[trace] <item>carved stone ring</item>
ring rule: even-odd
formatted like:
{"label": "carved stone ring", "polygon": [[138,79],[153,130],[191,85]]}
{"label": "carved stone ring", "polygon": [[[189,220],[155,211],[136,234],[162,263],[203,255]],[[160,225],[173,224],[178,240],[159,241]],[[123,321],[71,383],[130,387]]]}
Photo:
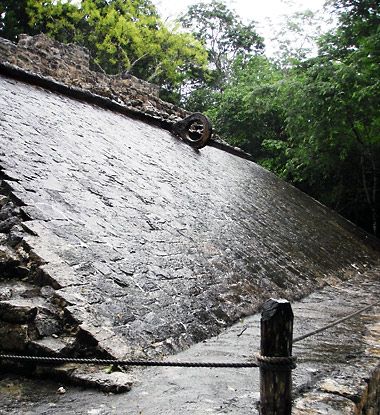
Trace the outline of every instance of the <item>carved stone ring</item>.
{"label": "carved stone ring", "polygon": [[[204,147],[211,136],[212,130],[212,126],[210,121],[208,117],[201,113],[193,113],[191,115],[176,123],[172,127],[172,132],[181,138],[187,143],[191,146],[199,149]],[[202,133],[200,133],[196,127],[200,125],[201,123],[203,128]]]}

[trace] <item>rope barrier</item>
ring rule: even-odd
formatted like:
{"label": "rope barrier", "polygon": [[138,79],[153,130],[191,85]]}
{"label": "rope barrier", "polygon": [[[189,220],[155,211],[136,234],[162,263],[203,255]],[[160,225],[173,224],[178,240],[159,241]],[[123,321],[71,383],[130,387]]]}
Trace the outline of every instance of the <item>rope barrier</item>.
{"label": "rope barrier", "polygon": [[[260,355],[256,356],[257,362],[237,362],[233,363],[229,362],[176,362],[154,361],[124,360],[100,359],[75,358],[65,357],[30,356],[14,355],[6,355],[0,354],[0,361],[8,360],[12,361],[37,362],[52,364],[75,363],[81,364],[100,365],[138,366],[149,367],[165,367],[222,368],[255,368],[262,367],[274,370],[283,370],[294,369],[296,366],[296,358],[292,356],[290,357],[269,357]],[[380,303],[380,301],[377,301],[359,310],[329,324],[320,328],[293,339],[293,344],[333,327],[351,318],[364,312]]]}
{"label": "rope barrier", "polygon": [[72,363],[84,364],[101,365],[137,366],[141,366],[150,367],[154,366],[183,367],[194,367],[198,368],[202,367],[207,368],[254,368],[259,367],[257,363],[251,362],[236,363],[208,362],[180,362],[148,361],[121,360],[101,359],[71,358],[48,357],[36,356],[1,355],[0,356],[0,360],[22,361],[33,362],[38,362],[55,364]]}
{"label": "rope barrier", "polygon": [[293,344],[300,341],[319,333],[327,330],[328,329],[333,327],[351,318],[366,311],[376,305],[380,303],[379,301],[377,301],[363,308],[358,311],[351,314],[345,317],[335,321],[327,325],[315,330],[293,339]]}

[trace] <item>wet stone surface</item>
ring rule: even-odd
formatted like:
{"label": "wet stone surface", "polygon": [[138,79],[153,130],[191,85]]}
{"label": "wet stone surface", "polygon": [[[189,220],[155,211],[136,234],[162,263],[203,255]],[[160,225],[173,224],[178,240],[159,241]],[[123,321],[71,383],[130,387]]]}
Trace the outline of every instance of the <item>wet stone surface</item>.
{"label": "wet stone surface", "polygon": [[255,164],[211,147],[196,151],[165,131],[86,104],[2,77],[0,83],[1,102],[0,165],[6,178],[5,182],[27,219],[22,226],[27,233],[23,240],[30,250],[30,255],[42,264],[43,279],[55,288],[55,297],[64,311],[72,317],[83,334],[93,338],[99,352],[118,357],[132,356],[161,356],[180,351],[217,333],[243,316],[254,313],[268,297],[299,298],[327,283],[333,284],[349,276],[378,257],[379,244],[341,218]]}
{"label": "wet stone surface", "polygon": [[[169,415],[182,414],[258,414],[257,403],[259,396],[259,369],[152,368],[144,370],[131,369],[130,375],[135,381],[131,391],[125,394],[108,394],[79,388],[57,382],[37,381],[5,374],[0,377],[0,393],[3,397],[3,413],[11,415],[20,413],[53,415],[60,414],[97,414],[101,415],[122,414]],[[298,364],[293,376],[293,415],[320,414],[335,415],[362,414],[377,414],[380,402],[374,391],[367,393],[367,383],[378,383],[380,376],[380,368],[378,360],[380,353],[379,330],[380,307],[377,305],[364,313],[326,331],[294,344],[293,354],[298,357]],[[380,267],[358,276],[348,283],[326,288],[292,304],[294,315],[294,337],[299,336],[328,324],[376,301],[380,296]],[[217,336],[200,343],[170,359],[171,361],[248,362],[253,360],[260,348],[260,315],[256,314],[237,323]],[[58,389],[63,386],[67,391],[59,395]]]}

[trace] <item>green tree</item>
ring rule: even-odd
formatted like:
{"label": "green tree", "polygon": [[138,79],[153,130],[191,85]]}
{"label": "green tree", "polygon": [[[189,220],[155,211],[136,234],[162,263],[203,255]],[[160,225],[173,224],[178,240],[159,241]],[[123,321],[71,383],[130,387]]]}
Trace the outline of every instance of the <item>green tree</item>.
{"label": "green tree", "polygon": [[317,44],[318,40],[321,36],[322,30],[322,24],[326,24],[326,18],[319,12],[312,12],[311,9],[294,13],[290,15],[284,15],[282,22],[271,25],[272,34],[271,43],[273,49],[272,53],[277,63],[284,67],[290,67],[297,62],[304,61],[313,56],[317,50]]}
{"label": "green tree", "polygon": [[281,149],[286,147],[285,120],[285,112],[278,97],[282,94],[284,74],[279,68],[262,55],[249,58],[237,58],[231,70],[230,81],[222,93],[215,100],[215,104],[207,112],[212,119],[218,132],[231,144],[242,148],[253,155],[256,160],[264,163],[266,167],[272,167],[281,176],[281,172],[277,170],[272,158],[283,156]]}
{"label": "green tree", "polygon": [[200,70],[195,68],[193,82],[185,86],[188,94],[185,104],[190,110],[205,110],[215,103],[215,97],[223,91],[230,77],[231,68],[236,58],[243,56],[262,53],[264,46],[262,38],[256,33],[254,23],[244,24],[241,19],[222,2],[215,0],[209,3],[199,3],[189,7],[187,13],[179,19],[182,26],[204,45],[208,54],[208,68]]}
{"label": "green tree", "polygon": [[159,85],[170,91],[175,91],[192,73],[186,69],[190,65],[201,68],[206,62],[206,54],[203,46],[190,35],[169,30],[161,21],[152,3],[147,0],[126,1],[122,0],[112,0],[106,7],[99,7],[94,0],[82,0],[82,9],[90,30],[84,40],[85,45],[91,50],[96,62],[100,65],[109,73],[117,73],[126,72]]}
{"label": "green tree", "polygon": [[82,30],[86,27],[81,13],[77,6],[71,3],[71,0],[66,1],[58,0],[27,0],[26,7],[26,12],[29,18],[28,24],[29,26],[28,34],[35,34],[44,33],[57,40],[66,43],[72,42],[74,43],[82,41],[81,28]]}
{"label": "green tree", "polygon": [[12,40],[15,40],[20,33],[27,33],[29,30],[28,21],[29,23],[29,17],[26,11],[27,0],[2,0],[0,4],[0,35],[5,38]]}
{"label": "green tree", "polygon": [[335,5],[340,15],[339,25],[337,29],[326,34],[319,40],[320,52],[319,57],[308,60],[289,71],[286,84],[282,94],[283,106],[286,110],[286,129],[288,140],[286,152],[286,162],[280,167],[286,178],[311,195],[373,233],[378,235],[378,220],[380,209],[379,196],[380,146],[379,126],[380,122],[380,104],[378,98],[380,91],[380,58],[378,46],[380,39],[378,28],[380,24],[379,6],[375,2],[335,1]]}
{"label": "green tree", "polygon": [[207,110],[214,120],[218,131],[233,144],[241,146],[253,154],[257,161],[349,219],[373,233],[378,235],[378,219],[380,210],[379,191],[380,153],[380,103],[378,99],[380,91],[380,32],[379,7],[375,1],[335,1],[340,14],[339,27],[319,39],[320,52],[317,58],[306,59],[300,54],[293,55],[285,54],[279,68],[262,58],[236,60],[228,83],[220,97],[215,96],[213,106]]}
{"label": "green tree", "polygon": [[255,30],[254,22],[244,25],[239,17],[227,8],[225,4],[216,0],[214,0],[210,3],[198,3],[189,7],[187,13],[180,18],[181,23],[185,29],[189,29],[196,38],[204,43],[208,53],[210,68],[214,70],[218,76],[222,76],[228,73],[234,59],[241,53],[249,53],[263,49],[262,39],[258,35]]}
{"label": "green tree", "polygon": [[377,100],[371,93],[372,88],[371,81],[364,74],[357,71],[356,65],[318,58],[289,81],[284,99],[287,111],[287,133],[290,138],[291,150],[284,169],[288,179],[299,184],[301,188],[322,202],[338,211],[355,222],[377,233],[378,204],[377,200],[378,186],[378,173],[380,165],[380,143],[378,131],[380,116],[380,109]]}

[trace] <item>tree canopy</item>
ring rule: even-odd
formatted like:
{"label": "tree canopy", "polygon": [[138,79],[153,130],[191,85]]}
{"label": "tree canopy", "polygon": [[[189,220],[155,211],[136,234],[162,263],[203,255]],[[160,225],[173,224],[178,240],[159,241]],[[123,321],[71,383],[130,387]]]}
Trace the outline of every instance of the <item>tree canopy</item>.
{"label": "tree canopy", "polygon": [[181,16],[179,20],[183,27],[192,33],[205,47],[208,55],[208,66],[200,71],[194,70],[195,75],[186,86],[185,90],[187,94],[182,102],[191,110],[202,111],[215,104],[215,95],[222,93],[230,78],[231,69],[236,59],[253,54],[261,54],[264,48],[263,39],[256,33],[254,21],[245,25],[237,14],[228,9],[222,1],[213,0],[209,3],[199,3],[189,6],[187,13]]}
{"label": "tree canopy", "polygon": [[223,92],[207,111],[223,136],[232,143],[252,153],[257,161],[274,172],[374,234],[378,234],[378,219],[380,211],[379,190],[380,152],[380,137],[379,133],[380,113],[379,91],[380,81],[380,20],[379,5],[374,1],[339,0],[332,3],[339,16],[339,26],[319,38],[319,55],[308,59],[304,54],[289,54],[275,63],[263,57],[256,57],[243,61],[235,60],[232,81],[226,82]]}
{"label": "tree canopy", "polygon": [[192,34],[205,45],[208,53],[208,58],[210,66],[219,76],[228,73],[232,63],[237,56],[242,53],[249,53],[263,49],[263,42],[261,38],[255,31],[255,24],[251,22],[245,25],[237,15],[227,8],[225,4],[216,0],[212,0],[212,3],[199,3],[190,6],[187,13],[179,19],[185,29],[189,29]]}

